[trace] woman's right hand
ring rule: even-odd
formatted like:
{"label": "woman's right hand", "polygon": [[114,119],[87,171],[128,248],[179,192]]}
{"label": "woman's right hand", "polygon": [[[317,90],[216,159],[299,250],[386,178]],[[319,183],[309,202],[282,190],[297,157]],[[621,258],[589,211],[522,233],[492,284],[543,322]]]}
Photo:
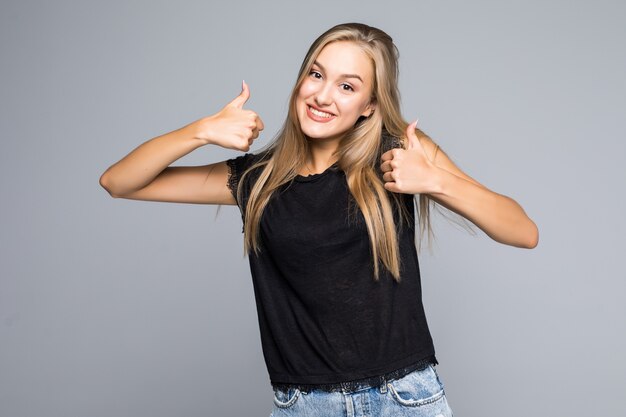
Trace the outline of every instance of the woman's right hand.
{"label": "woman's right hand", "polygon": [[252,110],[243,109],[244,105],[250,96],[249,86],[243,80],[241,93],[217,113],[194,122],[196,134],[196,138],[208,144],[212,144],[220,146],[224,148],[239,150],[247,152],[255,139],[259,136],[259,132],[264,129],[264,125],[260,117]]}

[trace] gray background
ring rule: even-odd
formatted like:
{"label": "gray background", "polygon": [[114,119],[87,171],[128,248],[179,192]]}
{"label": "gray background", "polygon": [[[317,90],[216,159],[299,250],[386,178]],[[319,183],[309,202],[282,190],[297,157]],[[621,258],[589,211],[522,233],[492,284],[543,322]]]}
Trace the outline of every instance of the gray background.
{"label": "gray background", "polygon": [[[252,95],[247,105],[261,114],[267,127],[254,149],[270,141],[284,119],[288,95],[308,45],[330,25],[355,20],[381,27],[394,38],[400,50],[403,111],[408,120],[419,117],[421,125],[466,172],[491,189],[516,199],[540,228],[540,244],[532,251],[497,244],[479,230],[474,236],[437,215],[434,224],[438,238],[431,251],[421,252],[424,301],[440,364],[438,368],[455,416],[626,416],[623,394],[626,388],[624,275],[625,186],[626,53],[626,7],[622,1],[415,1],[215,2],[118,1],[114,2],[2,1],[0,12],[1,78],[0,393],[0,417],[268,416],[271,408],[271,390],[262,355],[250,275],[243,253],[240,218],[237,208],[133,201],[112,198],[98,185],[99,174],[142,142],[215,112],[239,93],[241,78],[250,84]],[[234,156],[237,152],[205,147],[177,161],[174,165],[200,165]]]}

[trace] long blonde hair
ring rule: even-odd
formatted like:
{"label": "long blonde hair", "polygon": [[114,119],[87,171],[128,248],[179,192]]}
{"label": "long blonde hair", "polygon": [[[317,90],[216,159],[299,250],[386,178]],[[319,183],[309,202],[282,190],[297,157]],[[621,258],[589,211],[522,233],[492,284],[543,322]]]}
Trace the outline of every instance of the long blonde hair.
{"label": "long blonde hair", "polygon": [[[321,50],[331,42],[350,41],[359,46],[372,62],[374,73],[372,98],[376,103],[375,111],[368,117],[361,117],[352,129],[342,139],[336,152],[339,168],[345,172],[349,190],[363,215],[371,243],[375,279],[379,278],[379,261],[389,271],[396,280],[400,281],[400,261],[397,234],[390,197],[401,207],[398,196],[385,190],[377,169],[381,152],[383,128],[392,136],[400,139],[406,149],[405,131],[408,124],[401,116],[398,83],[398,51],[390,36],[379,29],[358,23],[348,23],[334,26],[316,39],[305,56],[289,101],[288,115],[281,129],[267,149],[266,157],[248,169],[242,177],[238,192],[241,197],[243,178],[253,169],[263,167],[250,193],[245,210],[244,237],[245,250],[260,251],[258,236],[261,216],[271,197],[278,188],[294,179],[305,162],[309,152],[309,144],[301,130],[296,111],[296,98],[300,87]],[[419,210],[420,230],[428,228],[429,238],[431,233],[429,218],[429,201],[425,195],[420,195]]]}

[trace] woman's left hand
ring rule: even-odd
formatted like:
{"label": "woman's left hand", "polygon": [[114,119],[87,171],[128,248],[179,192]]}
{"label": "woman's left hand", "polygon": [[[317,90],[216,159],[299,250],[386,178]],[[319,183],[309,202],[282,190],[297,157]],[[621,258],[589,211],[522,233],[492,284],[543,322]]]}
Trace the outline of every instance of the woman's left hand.
{"label": "woman's left hand", "polygon": [[429,193],[437,190],[437,172],[438,168],[429,160],[423,147],[415,133],[417,121],[408,125],[406,132],[408,141],[407,149],[396,148],[385,152],[381,157],[382,162],[380,166],[383,173],[384,187],[389,191],[397,193],[414,194]]}

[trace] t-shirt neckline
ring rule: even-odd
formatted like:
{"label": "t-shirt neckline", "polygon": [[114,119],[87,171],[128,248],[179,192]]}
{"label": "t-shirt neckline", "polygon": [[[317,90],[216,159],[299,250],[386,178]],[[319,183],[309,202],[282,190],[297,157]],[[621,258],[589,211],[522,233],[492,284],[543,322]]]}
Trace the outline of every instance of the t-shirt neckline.
{"label": "t-shirt neckline", "polygon": [[327,175],[331,172],[335,172],[339,169],[337,161],[330,166],[322,172],[320,173],[311,174],[307,176],[305,176],[298,174],[295,178],[296,181],[301,182],[308,182],[313,181]]}

